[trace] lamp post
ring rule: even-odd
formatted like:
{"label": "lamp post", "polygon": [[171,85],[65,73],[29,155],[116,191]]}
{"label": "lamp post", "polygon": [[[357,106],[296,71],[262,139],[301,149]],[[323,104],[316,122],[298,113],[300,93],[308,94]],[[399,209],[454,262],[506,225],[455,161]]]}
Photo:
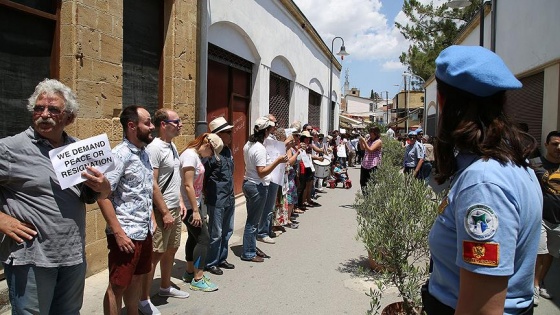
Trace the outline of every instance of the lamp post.
{"label": "lamp post", "polygon": [[[332,111],[332,78],[333,72],[332,68],[333,64],[333,59],[334,41],[339,38],[342,42],[342,44],[340,50],[337,54],[338,55],[343,57],[349,55],[346,51],[345,49],[344,40],[342,37],[336,36],[338,37],[334,37],[331,43],[331,54],[329,57],[330,61],[329,74],[329,92],[328,90],[329,95],[328,99],[329,99],[327,116],[329,119],[328,123],[330,126],[330,121],[335,119],[333,118],[335,117],[330,117],[329,113],[333,112]],[[333,130],[328,130],[331,131]]]}
{"label": "lamp post", "polygon": [[[417,79],[421,80],[423,85],[425,85],[425,80],[421,77],[415,74],[408,72],[404,72],[402,77],[405,77],[405,90],[406,88],[406,78],[407,76],[411,78],[414,77]],[[410,92],[408,92],[408,99],[409,100],[405,101],[407,105],[406,114],[406,132],[408,132],[408,119],[409,115],[408,108],[410,100]],[[425,87],[423,87],[424,93],[424,98],[423,103],[424,115],[426,112],[426,91]],[[426,129],[425,120],[424,118],[424,129]],[[409,88],[410,90],[411,80],[409,80]]]}
{"label": "lamp post", "polygon": [[[491,50],[495,52],[495,24],[496,20],[495,9],[497,5],[497,0],[490,1],[482,1],[479,8],[480,15],[479,32],[479,46],[484,46],[484,29],[485,25],[484,21],[485,15],[485,5],[491,5],[492,9],[491,18],[492,27],[491,32]],[[447,4],[448,7],[457,9],[466,7],[472,4],[472,0],[450,0]]]}

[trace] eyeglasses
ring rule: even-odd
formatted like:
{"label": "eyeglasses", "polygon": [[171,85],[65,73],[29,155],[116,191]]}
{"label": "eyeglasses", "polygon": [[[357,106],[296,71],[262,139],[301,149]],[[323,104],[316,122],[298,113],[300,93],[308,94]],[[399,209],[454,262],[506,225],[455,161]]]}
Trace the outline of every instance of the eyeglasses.
{"label": "eyeglasses", "polygon": [[174,123],[175,125],[179,125],[181,121],[180,119],[177,119],[173,120],[162,120],[166,123]]}
{"label": "eyeglasses", "polygon": [[33,108],[33,112],[37,114],[42,114],[46,108],[49,114],[50,112],[50,115],[55,116],[59,115],[64,111],[58,107],[49,105],[50,106],[42,105],[35,105]]}

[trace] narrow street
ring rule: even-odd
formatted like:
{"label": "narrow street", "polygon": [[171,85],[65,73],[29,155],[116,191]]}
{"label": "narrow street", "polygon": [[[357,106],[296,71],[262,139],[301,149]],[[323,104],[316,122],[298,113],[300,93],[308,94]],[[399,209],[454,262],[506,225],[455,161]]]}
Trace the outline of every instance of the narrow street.
{"label": "narrow street", "polygon": [[[244,262],[240,260],[243,228],[245,221],[245,203],[236,206],[235,231],[230,244],[230,253],[228,261],[236,265],[235,270],[224,270],[224,275],[218,276],[206,273],[219,287],[218,291],[209,293],[191,291],[185,283],[180,280],[185,264],[183,248],[179,249],[173,274],[173,280],[181,289],[191,293],[188,299],[164,299],[156,295],[151,299],[163,314],[364,314],[369,307],[369,298],[365,294],[373,283],[360,276],[367,268],[367,255],[360,241],[355,240],[357,223],[352,205],[359,186],[359,169],[350,169],[349,174],[354,186],[348,190],[342,188],[340,183],[336,189],[329,189],[316,201],[323,205],[318,208],[311,208],[299,217],[300,227],[295,230],[290,229],[276,238],[276,244],[266,244],[258,241],[257,246],[271,257],[263,263]],[[87,279],[82,314],[102,314],[102,301],[107,282],[107,270]],[[156,293],[159,285],[157,271],[152,292]]]}

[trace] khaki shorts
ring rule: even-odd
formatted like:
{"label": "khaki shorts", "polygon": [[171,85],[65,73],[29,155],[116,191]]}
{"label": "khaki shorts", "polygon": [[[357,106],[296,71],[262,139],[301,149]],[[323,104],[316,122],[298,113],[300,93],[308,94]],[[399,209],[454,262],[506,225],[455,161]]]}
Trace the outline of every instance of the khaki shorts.
{"label": "khaki shorts", "polygon": [[173,208],[169,210],[175,219],[174,225],[164,231],[164,226],[161,213],[159,211],[155,210],[154,214],[156,219],[157,227],[156,231],[153,236],[153,252],[164,253],[168,249],[180,247],[182,228],[182,223],[180,217],[180,208]]}
{"label": "khaki shorts", "polygon": [[539,244],[538,254],[549,254],[557,258],[560,257],[560,225],[550,223],[544,220],[542,222],[540,241]]}

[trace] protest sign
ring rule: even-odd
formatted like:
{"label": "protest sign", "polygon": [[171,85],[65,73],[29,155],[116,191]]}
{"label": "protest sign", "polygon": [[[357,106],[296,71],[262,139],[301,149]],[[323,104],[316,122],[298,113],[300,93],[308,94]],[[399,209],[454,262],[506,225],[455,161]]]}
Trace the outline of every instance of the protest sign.
{"label": "protest sign", "polygon": [[108,138],[106,134],[102,134],[61,147],[53,149],[49,152],[49,156],[60,185],[62,190],[85,181],[86,179],[81,176],[82,172],[87,171],[86,167],[91,166],[103,173],[114,168],[113,158]]}

